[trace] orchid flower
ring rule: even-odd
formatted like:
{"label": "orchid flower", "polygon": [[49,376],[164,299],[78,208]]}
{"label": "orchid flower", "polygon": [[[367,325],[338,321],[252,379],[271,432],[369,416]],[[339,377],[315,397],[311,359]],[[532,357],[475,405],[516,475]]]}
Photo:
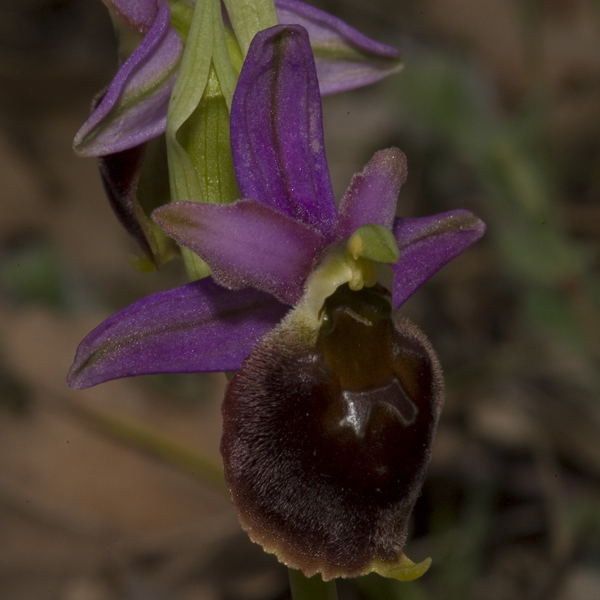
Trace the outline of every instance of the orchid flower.
{"label": "orchid flower", "polygon": [[[98,156],[101,176],[111,205],[125,229],[136,239],[147,258],[136,261],[139,266],[157,267],[173,253],[171,245],[149,215],[154,208],[171,200],[186,199],[218,203],[235,201],[238,192],[231,162],[228,127],[230,102],[243,59],[254,33],[277,23],[299,23],[307,28],[316,58],[321,94],[330,94],[370,84],[401,68],[402,64],[398,50],[368,38],[333,16],[296,0],[265,0],[256,0],[252,3],[226,0],[227,16],[234,29],[223,28],[219,0],[204,0],[199,10],[182,0],[105,0],[118,30],[123,63],[109,87],[94,103],[92,114],[75,136],[74,149],[80,156]],[[186,248],[181,251],[191,278],[200,278],[209,272]],[[208,155],[199,155],[197,148],[209,148]],[[168,155],[170,178],[167,173],[165,155]],[[218,168],[218,185],[212,185]]]}
{"label": "orchid flower", "polygon": [[[159,0],[106,0],[112,13],[130,30],[143,33],[145,38],[121,66],[98,105],[76,135],[74,142],[75,151],[81,156],[105,156],[137,146],[165,132],[168,103],[176,78],[184,44],[173,23],[177,24],[180,32],[184,31],[182,12],[193,10],[182,2],[167,2]],[[277,17],[282,24],[301,24],[308,30],[316,62],[321,94],[332,94],[371,84],[400,69],[402,65],[399,52],[391,47],[368,38],[337,18],[298,0],[276,0]]]}
{"label": "orchid flower", "polygon": [[468,210],[457,210],[422,218],[395,218],[397,196],[406,176],[406,159],[396,148],[377,152],[362,172],[354,176],[337,210],[325,158],[319,86],[308,35],[304,27],[279,25],[258,34],[252,42],[238,82],[231,111],[231,138],[234,166],[242,200],[228,205],[179,202],[157,209],[153,215],[169,235],[201,256],[210,266],[213,276],[144,298],[105,321],[80,344],[68,381],[73,388],[83,388],[116,378],[149,373],[237,371],[225,390],[222,448],[226,478],[242,524],[252,538],[286,564],[310,576],[320,572],[324,579],[355,576],[373,571],[405,581],[419,576],[429,567],[429,559],[415,565],[403,553],[409,517],[422,484],[443,399],[443,384],[438,360],[424,334],[397,310],[438,269],[481,237],[486,226]]}

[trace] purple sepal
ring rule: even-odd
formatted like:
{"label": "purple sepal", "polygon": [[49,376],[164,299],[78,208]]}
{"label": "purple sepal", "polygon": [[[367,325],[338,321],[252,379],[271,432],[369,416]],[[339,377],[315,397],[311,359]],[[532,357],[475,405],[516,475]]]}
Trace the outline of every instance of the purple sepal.
{"label": "purple sepal", "polygon": [[326,160],[323,136],[321,105],[316,73],[306,30],[298,26],[275,26],[257,34],[252,42],[237,85],[231,112],[231,139],[234,167],[242,197],[254,199],[318,230],[327,238],[331,235],[336,218],[336,209]]}
{"label": "purple sepal", "polygon": [[113,379],[143,374],[236,371],[258,341],[281,320],[290,308],[264,292],[252,289],[234,292],[217,285],[212,279],[208,278],[146,297],[107,319],[80,343],[67,381],[73,389],[82,389]]}
{"label": "purple sepal", "polygon": [[393,300],[395,309],[401,305],[427,280],[447,263],[483,236],[486,228],[484,223],[468,210],[459,209],[423,218],[395,218],[393,232],[397,240],[400,252],[400,260],[392,268],[394,272]]}
{"label": "purple sepal", "polygon": [[160,259],[152,233],[149,227],[145,226],[147,219],[137,198],[137,189],[146,143],[133,148],[98,158],[100,174],[111,207],[122,225],[136,240],[145,254],[155,266],[159,265]]}
{"label": "purple sepal", "polygon": [[361,173],[355,174],[339,206],[339,215],[335,230],[335,238],[340,239],[348,237],[364,224],[375,223],[392,230],[399,191],[406,178],[406,157],[398,148],[390,148],[376,153]]}
{"label": "purple sepal", "polygon": [[341,20],[321,10],[297,0],[276,0],[275,3],[280,23],[301,25],[307,29],[313,49],[321,94],[326,95],[349,90],[375,83],[401,68],[401,54],[394,48],[371,39]]}
{"label": "purple sepal", "polygon": [[156,18],[159,9],[157,0],[103,0],[110,10],[114,12],[126,25],[129,29],[140,32],[146,32],[150,29]]}
{"label": "purple sepal", "polygon": [[120,68],[100,103],[75,136],[74,149],[80,156],[101,156],[115,153],[138,145],[161,134],[165,130],[167,108],[183,47],[180,37],[169,24],[170,10],[167,3],[161,6],[152,26],[138,47]]}
{"label": "purple sepal", "polygon": [[294,304],[302,297],[303,285],[324,245],[324,238],[314,229],[254,200],[243,200],[230,205],[223,205],[193,202],[177,202],[157,209],[152,216],[177,243],[190,249],[200,256],[209,266],[215,281],[231,289],[241,289],[250,286],[272,294],[290,305]]}

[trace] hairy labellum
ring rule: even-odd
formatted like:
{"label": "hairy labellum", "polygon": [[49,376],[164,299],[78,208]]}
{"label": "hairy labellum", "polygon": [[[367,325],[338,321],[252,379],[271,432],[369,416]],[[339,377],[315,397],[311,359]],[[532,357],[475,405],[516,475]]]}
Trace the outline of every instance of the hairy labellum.
{"label": "hairy labellum", "polygon": [[242,524],[251,538],[292,568],[301,569],[308,576],[321,572],[323,578],[352,577],[401,562],[410,513],[420,491],[443,398],[443,385],[440,366],[424,334],[406,319],[392,312],[388,292],[380,286],[353,291],[345,284],[324,302],[322,324],[315,344],[308,340],[293,312],[255,347],[227,388],[223,407],[224,427],[221,447],[227,481]]}

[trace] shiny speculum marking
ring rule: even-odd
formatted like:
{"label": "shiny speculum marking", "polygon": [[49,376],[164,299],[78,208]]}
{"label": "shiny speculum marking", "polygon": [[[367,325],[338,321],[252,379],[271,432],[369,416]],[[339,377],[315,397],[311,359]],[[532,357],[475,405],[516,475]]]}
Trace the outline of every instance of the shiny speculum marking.
{"label": "shiny speculum marking", "polygon": [[345,284],[326,300],[323,310],[323,325],[317,345],[322,351],[326,363],[339,379],[344,405],[344,416],[339,422],[339,427],[350,427],[359,438],[364,437],[373,412],[379,409],[387,410],[389,417],[398,419],[406,428],[414,423],[419,409],[408,395],[394,374],[393,327],[389,294],[381,285],[352,292]]}
{"label": "shiny speculum marking", "polygon": [[387,408],[391,416],[397,418],[406,428],[415,422],[418,410],[416,406],[405,393],[397,379],[393,378],[385,384],[377,388],[361,391],[344,390],[342,394],[346,407],[346,413],[339,426],[347,426],[352,428],[358,437],[364,437],[373,408],[380,406]]}

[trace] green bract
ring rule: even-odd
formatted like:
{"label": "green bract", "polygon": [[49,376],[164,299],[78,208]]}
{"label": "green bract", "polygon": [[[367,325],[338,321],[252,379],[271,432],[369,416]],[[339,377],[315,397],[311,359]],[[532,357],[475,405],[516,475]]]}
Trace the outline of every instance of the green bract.
{"label": "green bract", "polygon": [[[231,151],[229,141],[229,111],[237,79],[232,64],[221,14],[221,6],[219,0],[209,0],[196,3],[178,75],[168,108],[166,134],[171,194],[172,201],[187,200],[215,203],[229,203],[237,199],[237,188],[231,160]],[[183,249],[182,254],[189,276],[194,279],[207,276],[210,272],[205,263],[189,250]]]}

